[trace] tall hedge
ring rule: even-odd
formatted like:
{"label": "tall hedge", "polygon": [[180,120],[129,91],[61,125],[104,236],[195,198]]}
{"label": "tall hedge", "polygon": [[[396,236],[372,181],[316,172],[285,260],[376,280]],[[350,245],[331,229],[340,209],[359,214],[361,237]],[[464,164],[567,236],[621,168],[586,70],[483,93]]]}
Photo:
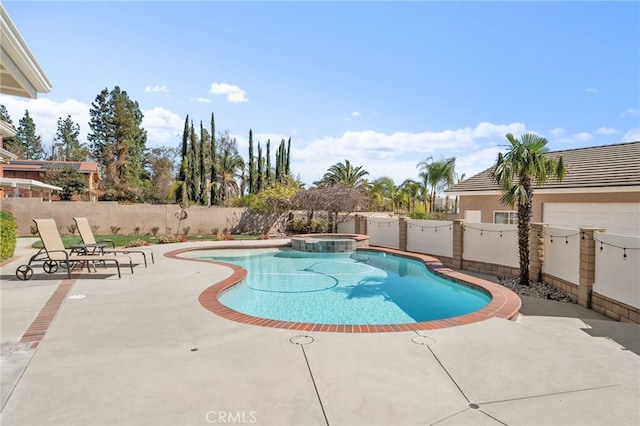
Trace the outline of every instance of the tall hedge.
{"label": "tall hedge", "polygon": [[0,213],[0,262],[13,256],[15,250],[17,239],[17,225],[14,217],[10,212],[2,210]]}

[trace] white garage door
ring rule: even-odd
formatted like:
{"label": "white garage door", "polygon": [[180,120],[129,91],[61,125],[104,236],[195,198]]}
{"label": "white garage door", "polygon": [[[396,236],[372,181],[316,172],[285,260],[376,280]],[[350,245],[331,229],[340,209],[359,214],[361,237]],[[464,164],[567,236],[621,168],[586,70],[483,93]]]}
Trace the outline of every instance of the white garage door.
{"label": "white garage door", "polygon": [[605,229],[607,233],[640,236],[640,203],[543,203],[543,223],[553,226],[572,228],[587,227],[601,227]]}

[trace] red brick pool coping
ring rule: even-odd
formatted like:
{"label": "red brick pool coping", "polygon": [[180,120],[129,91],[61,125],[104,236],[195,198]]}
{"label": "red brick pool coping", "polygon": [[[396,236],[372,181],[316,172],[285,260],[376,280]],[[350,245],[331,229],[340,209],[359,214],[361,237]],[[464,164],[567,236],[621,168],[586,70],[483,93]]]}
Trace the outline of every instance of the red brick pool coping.
{"label": "red brick pool coping", "polygon": [[[187,248],[166,253],[165,256],[176,259],[217,264],[225,266],[232,270],[232,275],[209,287],[200,294],[198,299],[201,305],[206,309],[221,317],[240,323],[260,326],[304,331],[358,333],[367,333],[430,330],[464,325],[486,320],[494,317],[508,319],[515,319],[521,307],[521,300],[514,292],[503,286],[480,278],[473,277],[446,267],[437,259],[428,255],[385,248],[369,247],[357,251],[368,251],[383,252],[421,261],[433,272],[441,276],[461,284],[483,291],[491,297],[491,301],[483,308],[470,314],[445,319],[415,323],[375,325],[367,324],[352,325],[291,322],[257,317],[238,312],[220,303],[217,297],[246,278],[247,272],[243,267],[223,262],[178,256],[182,253],[205,250],[215,250],[221,247],[210,247]],[[225,246],[224,249],[243,249],[277,247],[282,247],[282,245],[272,246],[259,245]]]}

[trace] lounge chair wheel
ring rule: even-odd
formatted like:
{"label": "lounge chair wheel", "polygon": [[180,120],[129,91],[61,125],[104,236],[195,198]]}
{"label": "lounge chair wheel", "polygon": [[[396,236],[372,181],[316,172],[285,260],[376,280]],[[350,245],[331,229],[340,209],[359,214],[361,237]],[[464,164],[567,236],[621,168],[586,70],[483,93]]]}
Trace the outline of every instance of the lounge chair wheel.
{"label": "lounge chair wheel", "polygon": [[33,269],[28,265],[22,265],[17,268],[16,272],[16,276],[18,280],[25,281],[31,279],[33,275]]}
{"label": "lounge chair wheel", "polygon": [[48,260],[43,263],[43,270],[47,273],[51,274],[56,272],[58,269],[58,264],[56,261]]}

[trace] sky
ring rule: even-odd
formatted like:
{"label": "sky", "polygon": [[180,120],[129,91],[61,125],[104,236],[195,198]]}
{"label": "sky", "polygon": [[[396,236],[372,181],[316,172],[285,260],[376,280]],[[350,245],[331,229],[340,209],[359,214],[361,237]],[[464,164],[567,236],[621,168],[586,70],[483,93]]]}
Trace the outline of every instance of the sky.
{"label": "sky", "polygon": [[335,1],[237,2],[103,1],[9,1],[1,2],[52,84],[52,90],[32,100],[0,95],[0,104],[5,105],[15,126],[28,109],[46,146],[51,144],[56,132],[58,118],[69,115],[81,128],[81,142],[86,142],[91,104],[102,89],[120,86],[141,108],[149,146],[179,147],[187,114],[197,129],[202,121],[207,128],[214,112],[217,131],[227,131],[238,140],[239,152],[247,160],[249,129],[253,131],[255,145],[271,141],[273,155],[281,139],[291,139],[291,169],[308,186],[320,179],[330,166],[345,160],[368,171],[370,180],[388,175],[398,185],[406,179],[418,180],[419,162],[456,157],[456,174],[468,178],[494,164],[498,153],[506,151],[506,134],[535,133],[546,138],[552,151],[640,140],[640,2],[473,1],[347,2]]}

